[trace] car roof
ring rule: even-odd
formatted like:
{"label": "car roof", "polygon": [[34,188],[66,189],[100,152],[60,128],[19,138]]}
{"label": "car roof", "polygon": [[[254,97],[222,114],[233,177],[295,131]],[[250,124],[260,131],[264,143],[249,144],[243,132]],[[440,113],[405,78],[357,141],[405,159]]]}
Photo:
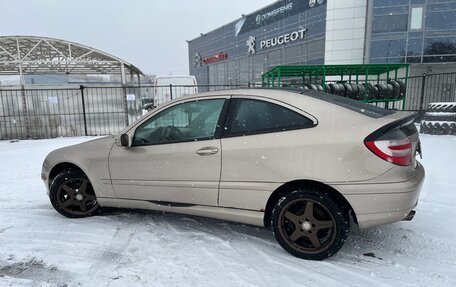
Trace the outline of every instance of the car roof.
{"label": "car roof", "polygon": [[367,116],[371,118],[378,118],[395,113],[394,111],[383,109],[369,104],[339,96],[318,91],[312,90],[307,90],[275,88],[248,88],[246,89],[237,89],[217,91],[206,92],[189,96],[185,99],[194,98],[200,98],[218,96],[252,96],[265,98],[279,101],[290,105],[315,115],[316,116],[322,113],[330,113],[334,112],[343,114],[347,113],[353,115]]}

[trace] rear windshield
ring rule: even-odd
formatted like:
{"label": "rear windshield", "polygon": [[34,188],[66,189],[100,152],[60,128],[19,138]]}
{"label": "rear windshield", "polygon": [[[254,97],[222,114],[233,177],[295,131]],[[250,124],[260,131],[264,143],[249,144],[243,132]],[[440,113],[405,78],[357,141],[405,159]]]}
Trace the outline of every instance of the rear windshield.
{"label": "rear windshield", "polygon": [[373,118],[380,118],[389,115],[396,113],[394,111],[382,108],[369,104],[351,99],[340,96],[335,95],[321,92],[312,90],[304,90],[301,94],[333,104],[340,106],[359,113],[367,116]]}

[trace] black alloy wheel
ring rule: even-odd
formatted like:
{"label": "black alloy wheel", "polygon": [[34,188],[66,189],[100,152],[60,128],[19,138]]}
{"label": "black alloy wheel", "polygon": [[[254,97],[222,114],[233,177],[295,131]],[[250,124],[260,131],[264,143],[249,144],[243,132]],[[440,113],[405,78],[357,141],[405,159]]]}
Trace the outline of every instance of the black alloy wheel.
{"label": "black alloy wheel", "polygon": [[50,185],[50,198],[52,206],[61,214],[70,218],[78,218],[90,216],[96,214],[100,208],[93,188],[89,180],[85,174],[79,171],[67,170],[57,175]]}
{"label": "black alloy wheel", "polygon": [[272,225],[275,237],[281,246],[290,253],[299,258],[314,260],[322,260],[333,255],[342,247],[344,242],[347,237],[349,229],[349,218],[347,209],[337,205],[329,195],[325,192],[320,192],[304,190],[298,190],[288,194],[281,198],[275,206],[272,212]]}

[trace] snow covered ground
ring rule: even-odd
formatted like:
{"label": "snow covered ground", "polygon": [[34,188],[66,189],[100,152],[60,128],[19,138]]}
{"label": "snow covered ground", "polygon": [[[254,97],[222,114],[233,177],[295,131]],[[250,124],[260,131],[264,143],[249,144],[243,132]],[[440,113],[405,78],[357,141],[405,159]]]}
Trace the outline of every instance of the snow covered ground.
{"label": "snow covered ground", "polygon": [[456,286],[456,136],[421,136],[427,176],[414,220],[366,230],[353,228],[345,245],[337,255],[323,262],[306,261],[292,257],[280,247],[269,230],[238,224],[181,215],[119,210],[92,218],[71,220],[61,216],[51,207],[40,178],[41,164],[47,153],[56,148],[88,140],[90,138],[74,138],[0,143],[0,286],[369,286]]}

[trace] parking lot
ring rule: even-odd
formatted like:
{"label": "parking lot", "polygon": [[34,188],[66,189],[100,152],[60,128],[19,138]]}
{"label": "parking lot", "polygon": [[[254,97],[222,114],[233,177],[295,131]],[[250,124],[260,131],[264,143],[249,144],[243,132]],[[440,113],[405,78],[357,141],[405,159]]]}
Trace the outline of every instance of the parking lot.
{"label": "parking lot", "polygon": [[455,235],[456,213],[454,206],[456,199],[456,180],[453,174],[456,167],[456,137],[421,135],[424,154],[423,162],[427,173],[415,220],[366,230],[352,229],[347,242],[338,254],[322,262],[307,261],[292,257],[277,244],[271,231],[256,227],[183,215],[167,214],[145,211],[109,210],[101,216],[72,220],[59,215],[51,206],[40,178],[42,160],[50,150],[84,141],[92,138],[61,138],[49,140],[21,141],[14,143],[7,141],[0,142],[0,219],[0,286],[31,286],[180,286],[186,285],[201,286],[368,286],[454,286],[456,282],[456,250]]}

